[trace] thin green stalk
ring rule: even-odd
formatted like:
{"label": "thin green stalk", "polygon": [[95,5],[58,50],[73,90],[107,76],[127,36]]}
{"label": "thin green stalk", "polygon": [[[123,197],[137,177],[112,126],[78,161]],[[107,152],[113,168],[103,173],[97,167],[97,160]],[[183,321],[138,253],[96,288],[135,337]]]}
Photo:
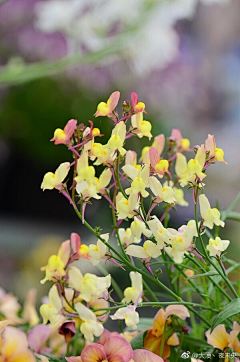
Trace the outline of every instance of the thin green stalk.
{"label": "thin green stalk", "polygon": [[179,344],[177,353],[176,362],[180,361],[179,360],[180,355],[183,342],[184,336],[184,332],[181,332],[180,340],[180,344]]}
{"label": "thin green stalk", "polygon": [[144,279],[143,280],[143,284],[145,288],[148,292],[150,296],[151,296],[154,301],[158,302],[158,300],[156,296],[149,286],[148,285]]}
{"label": "thin green stalk", "polygon": [[[232,301],[232,299],[220,285],[216,282],[214,280],[211,276],[208,276],[208,278],[216,288],[218,288],[221,293],[230,301]],[[199,263],[190,255],[187,255],[186,253],[186,257],[192,261],[195,265],[199,267],[200,270],[204,273],[206,272],[205,268]]]}
{"label": "thin green stalk", "polygon": [[[163,302],[157,301],[159,302],[143,302],[138,304],[138,307],[150,307],[148,306],[155,307],[159,307],[171,305],[184,305],[190,308],[194,307],[206,310],[210,310],[216,313],[219,313],[219,310],[210,307],[202,304],[191,302],[181,301],[183,302],[174,302],[176,301],[168,302]],[[129,304],[125,304],[127,303],[123,304],[106,308],[95,308],[91,307],[92,310],[97,311],[105,311],[105,310],[109,311],[114,310],[125,307],[129,306]]]}

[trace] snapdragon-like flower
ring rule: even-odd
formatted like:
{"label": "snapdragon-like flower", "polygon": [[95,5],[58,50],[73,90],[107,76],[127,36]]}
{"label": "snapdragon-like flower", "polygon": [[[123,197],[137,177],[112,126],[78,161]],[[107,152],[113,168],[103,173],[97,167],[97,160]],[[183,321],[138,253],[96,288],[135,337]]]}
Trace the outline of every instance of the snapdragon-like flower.
{"label": "snapdragon-like flower", "polygon": [[51,255],[48,260],[48,262],[46,266],[41,268],[42,271],[46,271],[45,279],[41,280],[41,284],[43,284],[48,280],[58,280],[65,276],[66,274],[65,268],[69,260],[70,254],[70,240],[66,240],[68,241],[63,242],[60,247],[57,255]]}
{"label": "snapdragon-like flower", "polygon": [[132,302],[134,303],[138,300],[139,304],[140,302],[141,304],[142,298],[139,298],[139,295],[142,294],[143,290],[142,281],[142,276],[141,274],[137,272],[131,271],[130,273],[130,277],[132,284],[132,286],[131,287],[127,287],[124,291],[124,298],[122,301],[123,303],[127,303],[128,304]]}
{"label": "snapdragon-like flower", "polygon": [[95,117],[102,116],[114,117],[113,111],[117,106],[120,96],[120,92],[117,91],[112,93],[106,103],[104,102],[100,102],[98,105],[96,113],[94,115]]}
{"label": "snapdragon-like flower", "polygon": [[181,153],[177,153],[175,169],[176,173],[179,178],[180,185],[183,187],[187,185],[190,182],[195,183],[196,176],[199,180],[203,180],[206,176],[206,174],[202,172],[205,164],[206,158],[206,153],[204,149],[204,148],[203,144],[202,146],[198,148],[196,155],[194,159],[190,159],[187,163],[186,157]]}
{"label": "snapdragon-like flower", "polygon": [[122,167],[125,174],[132,179],[132,182],[130,187],[125,190],[126,194],[129,195],[132,193],[138,195],[140,192],[143,197],[146,197],[150,194],[145,190],[148,186],[149,182],[149,166],[147,165],[143,166],[142,168],[138,170],[134,166],[130,165],[126,165]]}
{"label": "snapdragon-like flower", "polygon": [[155,177],[153,176],[149,178],[149,186],[154,195],[155,197],[156,195],[156,200],[158,203],[164,201],[170,204],[172,204],[176,203],[177,200],[176,200],[173,188],[167,185],[162,186],[162,185],[158,179]]}
{"label": "snapdragon-like flower", "polygon": [[75,308],[81,320],[81,323],[80,330],[86,339],[92,342],[93,342],[94,338],[94,336],[98,337],[102,334],[104,330],[103,326],[97,319],[96,315],[88,308],[81,303],[79,302],[75,304]]}
{"label": "snapdragon-like flower", "polygon": [[61,164],[60,165],[56,170],[55,173],[49,172],[47,172],[44,176],[41,186],[41,189],[43,189],[43,191],[47,189],[51,190],[55,188],[59,190],[62,189],[62,183],[68,174],[70,169],[70,164],[69,162],[65,162]]}
{"label": "snapdragon-like flower", "polygon": [[202,193],[199,197],[200,213],[203,220],[203,225],[211,229],[213,229],[214,224],[218,226],[224,227],[225,223],[220,219],[221,216],[219,210],[216,208],[211,208],[209,201],[205,195],[203,194]]}
{"label": "snapdragon-like flower", "polygon": [[168,229],[164,228],[164,227],[160,220],[154,215],[155,216],[152,216],[151,220],[147,222],[149,228],[154,236],[154,237],[158,244],[159,249],[163,249],[164,246],[164,242],[167,242],[167,244],[170,240],[170,235]]}
{"label": "snapdragon-like flower", "polygon": [[133,239],[133,243],[140,243],[141,241],[141,236],[143,233],[146,237],[150,237],[152,234],[152,233],[149,229],[148,230],[145,223],[137,217],[134,217],[134,221],[132,222],[130,227],[131,231],[131,235]]}
{"label": "snapdragon-like flower", "polygon": [[112,129],[112,134],[108,142],[107,141],[107,145],[111,152],[118,150],[121,155],[124,156],[126,152],[126,151],[123,147],[125,141],[126,133],[126,124],[122,121],[118,123],[117,123],[113,130]]}
{"label": "snapdragon-like flower", "polygon": [[[166,173],[168,173],[169,164],[168,160],[164,159],[161,159],[158,149],[154,147],[150,147],[149,151],[149,161],[152,169],[151,170],[155,173],[161,178]],[[143,162],[147,162],[148,160],[145,156]]]}
{"label": "snapdragon-like flower", "polygon": [[75,180],[78,184],[84,181],[85,181],[89,184],[92,184],[94,180],[95,174],[95,170],[93,166],[89,166],[88,159],[88,154],[85,150],[85,152],[83,152],[77,162],[77,174],[78,174],[75,178]]}
{"label": "snapdragon-like flower", "polygon": [[137,164],[137,153],[134,151],[129,150],[129,152],[128,150],[125,156],[125,165],[131,165],[137,169],[140,169],[141,167],[141,165]]}
{"label": "snapdragon-like flower", "polygon": [[[151,146],[157,149],[159,156],[161,155],[165,145],[165,136],[162,134],[159,135],[155,137],[153,142]],[[142,150],[140,159],[139,160],[139,161],[143,161],[144,164],[146,164],[150,165],[150,159],[149,152],[150,148],[149,146],[145,146]]]}
{"label": "snapdragon-like flower", "polygon": [[137,325],[139,322],[139,316],[138,312],[135,311],[136,307],[134,306],[129,306],[127,307],[119,308],[115,313],[115,314],[110,316],[111,319],[114,320],[125,320],[126,327],[127,326],[131,326],[133,330],[134,329],[137,329]]}
{"label": "snapdragon-like flower", "polygon": [[173,129],[171,133],[171,139],[172,139],[176,141],[176,145],[178,152],[186,151],[190,151],[190,143],[189,139],[183,138],[180,130],[178,129]]}
{"label": "snapdragon-like flower", "polygon": [[126,230],[123,228],[119,228],[118,231],[121,243],[126,245],[127,246],[131,244],[132,242],[133,244],[133,237],[132,233],[131,228],[127,228]]}
{"label": "snapdragon-like flower", "polygon": [[151,132],[152,126],[150,122],[143,119],[143,112],[138,112],[138,113],[132,116],[131,119],[131,123],[133,128],[132,133],[137,134],[138,137],[141,138],[144,136],[148,137],[149,140],[151,140],[152,136]]}
{"label": "snapdragon-like flower", "polygon": [[223,162],[227,164],[227,163],[224,159],[224,152],[221,148],[217,148],[216,146],[215,137],[212,135],[208,134],[208,137],[205,142],[205,150],[208,154],[208,160],[209,162],[213,162],[218,161]]}
{"label": "snapdragon-like flower", "polygon": [[70,120],[69,120],[63,130],[59,128],[57,128],[54,132],[54,137],[49,141],[54,141],[54,143],[55,145],[60,144],[68,144],[70,141],[71,137],[72,137],[77,126],[77,120],[73,119],[72,119]]}
{"label": "snapdragon-like flower", "polygon": [[193,240],[193,237],[198,235],[197,232],[195,222],[194,220],[190,220],[187,225],[184,225],[178,229],[178,232],[174,229],[168,229],[170,233],[171,243],[172,248],[168,247],[167,246],[166,250],[172,257],[176,263],[182,263],[184,256],[184,255],[187,250],[188,252]]}
{"label": "snapdragon-like flower", "polygon": [[60,313],[62,309],[62,303],[56,285],[53,285],[50,290],[49,293],[48,304],[42,304],[40,307],[40,313],[43,318],[43,323],[46,324],[49,320],[51,324],[55,324],[57,322],[62,318],[63,318]]}
{"label": "snapdragon-like flower", "polygon": [[[89,261],[93,264],[91,265],[95,266],[99,263],[101,259],[104,259],[107,251],[107,248],[105,244],[99,239],[98,238],[97,245],[93,244],[90,244],[89,247]],[[102,234],[101,237],[102,238],[107,241],[109,240],[109,234]]]}
{"label": "snapdragon-like flower", "polygon": [[134,112],[138,113],[136,112],[144,112],[145,110],[145,104],[143,102],[139,102],[138,97],[138,95],[134,92],[132,92],[131,95],[131,104],[134,111]]}
{"label": "snapdragon-like flower", "polygon": [[97,193],[101,193],[101,194],[105,193],[105,190],[106,188],[109,184],[111,180],[112,176],[111,170],[108,168],[109,169],[105,169],[101,174],[99,178],[95,177],[94,180],[94,184],[96,187]]}
{"label": "snapdragon-like flower", "polygon": [[134,210],[137,210],[139,206],[138,198],[138,194],[131,193],[128,199],[125,198],[121,192],[120,191],[117,195],[116,200],[116,208],[117,212],[118,220],[125,219],[126,217],[131,218],[134,216]]}
{"label": "snapdragon-like flower", "polygon": [[84,276],[78,268],[72,266],[69,271],[68,276],[69,274],[69,286],[76,290],[80,293],[79,297],[87,302],[95,301],[99,298],[103,297],[103,294],[106,293],[111,284],[111,278],[110,274],[105,277],[97,277],[95,274],[87,273]]}
{"label": "snapdragon-like flower", "polygon": [[158,243],[156,244],[150,240],[146,240],[142,246],[131,245],[126,248],[126,254],[143,259],[145,259],[149,260],[153,257],[154,258],[156,258],[161,255],[162,245],[162,243]]}
{"label": "snapdragon-like flower", "polygon": [[215,256],[226,250],[230,243],[230,241],[228,240],[223,240],[219,237],[217,237],[214,239],[210,238],[209,240],[209,244],[207,245],[207,249],[209,252],[210,256]]}

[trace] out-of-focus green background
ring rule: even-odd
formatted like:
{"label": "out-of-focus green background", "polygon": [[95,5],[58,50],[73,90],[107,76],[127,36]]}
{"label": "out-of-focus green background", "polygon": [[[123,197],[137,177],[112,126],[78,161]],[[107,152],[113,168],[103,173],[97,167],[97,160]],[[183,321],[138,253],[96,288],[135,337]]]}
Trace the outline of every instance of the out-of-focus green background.
{"label": "out-of-focus green background", "polygon": [[[135,91],[146,105],[147,113],[146,119],[152,122],[154,136],[163,133],[169,137],[172,128],[180,128],[184,137],[189,138],[192,146],[203,143],[209,133],[215,135],[217,146],[223,148],[228,165],[218,164],[210,168],[208,172],[206,193],[214,206],[217,199],[222,210],[227,208],[239,191],[240,113],[240,0],[164,0],[160,1],[92,0],[7,0],[0,2],[0,234],[0,285],[8,291],[15,291],[22,299],[30,286],[39,286],[41,295],[47,290],[38,283],[44,274],[38,269],[46,263],[49,255],[57,251],[59,243],[69,238],[71,232],[78,232],[86,243],[95,242],[94,238],[85,230],[66,201],[56,190],[41,192],[40,186],[44,172],[55,170],[61,162],[69,161],[71,156],[63,145],[55,146],[49,141],[57,127],[62,128],[71,117],[85,123],[93,117],[97,104],[108,97],[115,90],[121,90],[121,100],[130,99],[131,91]],[[87,209],[86,217],[94,225],[101,225],[106,233],[110,230],[110,212],[106,203],[97,201]],[[231,240],[229,254],[235,258],[239,253],[238,233],[240,229],[235,222],[228,222],[221,236]],[[172,215],[174,225],[178,226],[193,215],[193,207],[189,206]],[[102,132],[109,135],[112,127],[110,121],[104,118],[97,118],[96,125]],[[134,144],[139,154],[141,147],[148,145],[148,140],[136,140]],[[88,264],[82,264],[83,271],[92,270]],[[191,201],[191,192],[186,193],[186,200]]]}

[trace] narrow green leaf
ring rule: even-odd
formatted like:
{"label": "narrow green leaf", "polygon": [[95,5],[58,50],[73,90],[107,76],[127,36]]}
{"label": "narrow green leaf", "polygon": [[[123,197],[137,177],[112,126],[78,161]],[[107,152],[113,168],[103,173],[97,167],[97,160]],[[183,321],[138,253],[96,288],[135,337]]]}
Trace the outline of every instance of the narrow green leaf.
{"label": "narrow green leaf", "polygon": [[237,196],[233,202],[226,211],[223,211],[221,216],[221,220],[223,220],[223,221],[227,219],[229,215],[233,210],[236,206],[240,200],[240,191]]}
{"label": "narrow green leaf", "polygon": [[215,271],[211,271],[204,273],[191,276],[192,277],[185,278],[188,279],[195,279],[200,277],[204,277],[217,275],[219,274]]}
{"label": "narrow green leaf", "polygon": [[236,298],[222,309],[222,311],[217,315],[212,324],[211,328],[211,332],[212,332],[214,328],[215,328],[220,324],[230,317],[240,313],[240,298]]}
{"label": "narrow green leaf", "polygon": [[185,333],[183,345],[189,344],[187,345],[194,346],[204,348],[210,347],[207,342],[207,341],[192,337],[190,335],[186,334]]}

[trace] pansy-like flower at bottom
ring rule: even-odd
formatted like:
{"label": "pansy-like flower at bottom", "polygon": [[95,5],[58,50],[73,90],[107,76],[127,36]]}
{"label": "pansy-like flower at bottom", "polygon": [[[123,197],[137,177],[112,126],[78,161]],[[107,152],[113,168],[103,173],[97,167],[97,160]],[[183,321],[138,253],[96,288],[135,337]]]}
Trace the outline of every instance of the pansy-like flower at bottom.
{"label": "pansy-like flower at bottom", "polygon": [[22,331],[14,327],[6,326],[7,322],[3,321],[4,322],[0,322],[0,362],[35,362],[35,358],[32,352],[28,348],[28,342],[26,334]]}
{"label": "pansy-like flower at bottom", "polygon": [[238,335],[240,331],[240,325],[236,322],[234,322],[233,325],[233,331],[231,331],[229,335],[226,331],[225,325],[222,324],[218,325],[210,334],[210,329],[206,332],[207,342],[215,348],[217,348],[221,350],[223,350],[228,347],[232,348],[235,352],[240,353],[240,342],[238,338]]}
{"label": "pansy-like flower at bottom", "polygon": [[[190,316],[188,311],[186,307],[182,305],[171,305],[166,308],[166,310],[160,309],[155,316],[153,322],[153,328],[149,329],[146,337],[144,343],[144,347],[155,353],[159,356],[162,338],[164,330],[164,327],[167,317],[171,315],[176,315],[182,319],[185,319]],[[162,356],[164,360],[170,356],[170,345],[176,346],[180,343],[177,336],[178,335],[174,334],[164,342],[164,347]]]}
{"label": "pansy-like flower at bottom", "polygon": [[150,351],[143,349],[136,349],[138,350],[134,350],[133,358],[133,362],[164,362],[163,359]]}

